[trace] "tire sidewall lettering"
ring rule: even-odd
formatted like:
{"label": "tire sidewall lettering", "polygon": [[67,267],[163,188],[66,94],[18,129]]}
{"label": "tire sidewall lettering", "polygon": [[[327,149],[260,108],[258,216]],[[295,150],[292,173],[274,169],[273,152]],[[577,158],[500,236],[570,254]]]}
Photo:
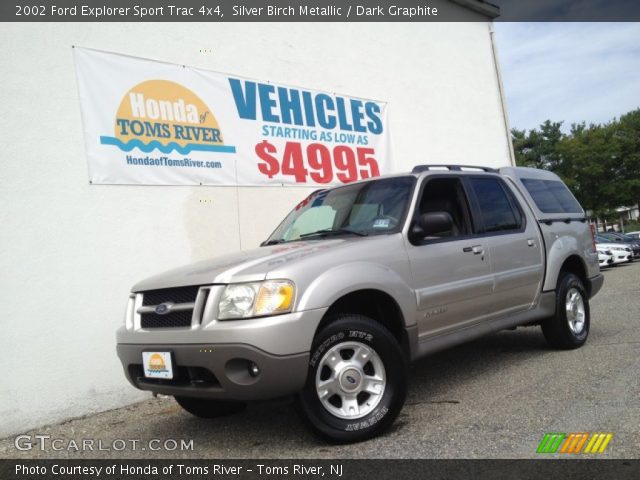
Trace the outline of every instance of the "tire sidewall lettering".
{"label": "tire sidewall lettering", "polygon": [[361,430],[372,427],[386,416],[389,410],[387,406],[383,405],[372,412],[369,416],[359,420],[355,422],[346,424],[344,430],[347,431],[356,431]]}
{"label": "tire sidewall lettering", "polygon": [[332,335],[321,343],[315,350],[313,354],[310,359],[309,363],[311,367],[315,368],[318,362],[326,350],[335,344],[339,342],[345,338],[345,333],[341,331]]}
{"label": "tire sidewall lettering", "polygon": [[373,342],[375,337],[372,333],[360,330],[349,330],[347,331],[341,331],[332,335],[315,348],[313,355],[310,358],[309,365],[314,368],[315,368],[319,360],[326,350],[333,346],[335,344],[345,339],[345,338],[363,341],[369,344]]}
{"label": "tire sidewall lettering", "polygon": [[374,338],[373,334],[372,334],[368,332],[357,330],[349,330],[348,337],[351,339],[356,339],[365,341],[368,343],[372,343],[372,342]]}

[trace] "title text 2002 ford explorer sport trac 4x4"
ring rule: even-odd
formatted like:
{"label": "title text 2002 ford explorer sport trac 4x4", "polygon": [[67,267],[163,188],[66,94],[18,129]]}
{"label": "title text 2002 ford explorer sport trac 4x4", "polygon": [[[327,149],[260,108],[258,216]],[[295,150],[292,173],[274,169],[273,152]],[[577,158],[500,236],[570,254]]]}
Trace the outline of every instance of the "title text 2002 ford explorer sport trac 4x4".
{"label": "title text 2002 ford explorer sport trac 4x4", "polygon": [[315,192],[298,204],[259,248],[201,262],[147,279],[132,287],[124,325],[117,331],[118,353],[129,381],[137,388],[174,396],[181,406],[196,416],[212,417],[237,410],[243,402],[297,393],[303,415],[316,432],[335,442],[359,441],[379,433],[391,424],[403,406],[407,385],[407,363],[427,354],[496,331],[522,325],[540,324],[550,346],[565,349],[580,347],[587,339],[590,325],[589,299],[598,292],[603,282],[592,232],[581,207],[556,174],[528,168],[483,168],[418,166],[409,174],[386,176]]}

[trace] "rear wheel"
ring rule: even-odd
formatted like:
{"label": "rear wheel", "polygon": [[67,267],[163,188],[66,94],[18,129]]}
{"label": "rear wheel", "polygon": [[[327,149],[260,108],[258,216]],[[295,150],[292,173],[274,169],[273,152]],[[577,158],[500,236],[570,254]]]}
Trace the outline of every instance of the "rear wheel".
{"label": "rear wheel", "polygon": [[366,317],[358,315],[339,315],[318,333],[313,343],[306,385],[299,396],[299,402],[304,416],[315,432],[327,440],[338,443],[356,442],[378,435],[391,425],[403,406],[406,394],[407,378],[406,363],[397,340],[383,325]]}
{"label": "rear wheel", "polygon": [[573,274],[562,272],[558,282],[556,293],[556,314],[542,322],[542,330],[545,338],[551,347],[562,349],[572,349],[580,347],[585,343],[589,333],[590,325],[590,313],[588,296],[580,278]]}
{"label": "rear wheel", "polygon": [[175,396],[176,402],[185,410],[195,416],[202,418],[215,418],[242,412],[246,406],[243,402],[239,402],[189,397]]}

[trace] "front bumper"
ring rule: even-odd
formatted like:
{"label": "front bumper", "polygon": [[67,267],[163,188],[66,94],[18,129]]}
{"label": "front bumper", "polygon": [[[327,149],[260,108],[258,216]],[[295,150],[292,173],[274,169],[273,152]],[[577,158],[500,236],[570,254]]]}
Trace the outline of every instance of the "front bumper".
{"label": "front bumper", "polygon": [[[273,355],[251,346],[242,344],[117,344],[117,352],[123,366],[126,377],[133,386],[140,389],[168,395],[245,401],[275,398],[294,393],[302,389],[307,378],[309,352],[282,356]],[[174,378],[170,380],[152,379],[144,377],[141,354],[145,351],[171,352],[174,374]],[[250,375],[249,368],[252,363],[258,366],[259,374],[255,376]]]}
{"label": "front bumper", "polygon": [[[134,387],[162,394],[247,401],[274,398],[299,391],[303,387],[307,376],[309,353],[316,330],[327,309],[315,309],[275,316],[242,320],[212,320],[189,327],[171,328],[141,328],[140,322],[121,327],[117,333],[117,350],[127,378]],[[171,352],[174,365],[174,378],[170,380],[149,379],[144,377],[141,353],[145,351]],[[256,377],[250,376],[249,369],[253,361],[261,371]]]}
{"label": "front bumper", "polygon": [[600,267],[605,268],[603,267],[608,267],[614,264],[614,260],[612,256],[611,257],[600,260],[599,259],[599,263]]}
{"label": "front bumper", "polygon": [[116,336],[117,344],[152,344],[156,345],[169,344],[242,344],[249,345],[273,355],[280,356],[309,351],[317,328],[328,308],[322,308],[260,318],[236,320],[208,320],[200,324],[194,324],[190,327],[142,328],[138,319],[133,325],[123,326],[118,329]]}

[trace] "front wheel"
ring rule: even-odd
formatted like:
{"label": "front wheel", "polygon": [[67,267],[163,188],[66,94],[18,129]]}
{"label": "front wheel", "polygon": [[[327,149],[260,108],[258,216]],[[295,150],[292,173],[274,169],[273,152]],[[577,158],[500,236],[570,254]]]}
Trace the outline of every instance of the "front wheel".
{"label": "front wheel", "polygon": [[175,396],[176,402],[185,410],[195,416],[202,418],[215,418],[242,412],[246,406],[244,403],[240,402],[199,398]]}
{"label": "front wheel", "polygon": [[391,425],[404,404],[407,386],[407,367],[399,343],[389,331],[381,324],[361,315],[339,315],[318,333],[313,342],[306,385],[298,397],[303,415],[315,432],[327,440],[337,443],[355,442],[367,439],[379,434]]}
{"label": "front wheel", "polygon": [[550,346],[561,349],[572,349],[580,347],[586,342],[590,327],[590,312],[588,295],[580,278],[570,273],[561,273],[556,292],[556,314],[542,322],[542,330],[545,337]]}

